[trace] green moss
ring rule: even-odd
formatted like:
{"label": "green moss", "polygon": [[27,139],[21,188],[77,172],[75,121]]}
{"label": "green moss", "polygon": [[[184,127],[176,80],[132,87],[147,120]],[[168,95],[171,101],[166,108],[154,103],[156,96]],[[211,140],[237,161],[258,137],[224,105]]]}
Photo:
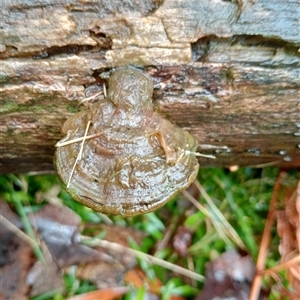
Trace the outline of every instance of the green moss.
{"label": "green moss", "polygon": [[3,100],[0,107],[0,114],[5,114],[15,112],[29,111],[33,112],[37,112],[45,109],[46,108],[40,105],[33,105],[30,103],[25,105],[23,104],[19,105],[13,102],[8,100]]}
{"label": "green moss", "polygon": [[7,83],[9,80],[9,76],[2,74],[0,74],[0,83]]}
{"label": "green moss", "polygon": [[234,79],[235,79],[234,74],[232,68],[227,68],[227,69],[222,71],[222,75],[225,79],[227,82],[228,83],[233,83]]}
{"label": "green moss", "polygon": [[34,112],[37,112],[45,109],[46,108],[39,105],[34,105],[36,106],[32,106],[30,110]]}
{"label": "green moss", "polygon": [[0,109],[0,114],[3,113],[11,112],[14,111],[18,110],[18,106],[17,104],[5,99],[1,102]]}
{"label": "green moss", "polygon": [[79,111],[79,109],[78,102],[72,101],[73,102],[69,102],[67,106],[67,111],[70,113],[75,113]]}
{"label": "green moss", "polygon": [[6,98],[2,98],[0,102],[0,114],[5,114],[10,113],[27,111],[34,112],[41,112],[41,111],[45,112],[46,111],[50,113],[55,111],[59,107],[55,102],[55,98],[54,96],[50,96],[47,94],[43,95],[38,95],[38,96],[23,104],[18,104],[15,99]]}
{"label": "green moss", "polygon": [[18,135],[21,137],[27,137],[31,135],[31,133],[29,132],[20,132]]}
{"label": "green moss", "polygon": [[12,128],[8,128],[6,132],[7,137],[8,136],[12,136],[14,134],[14,130]]}

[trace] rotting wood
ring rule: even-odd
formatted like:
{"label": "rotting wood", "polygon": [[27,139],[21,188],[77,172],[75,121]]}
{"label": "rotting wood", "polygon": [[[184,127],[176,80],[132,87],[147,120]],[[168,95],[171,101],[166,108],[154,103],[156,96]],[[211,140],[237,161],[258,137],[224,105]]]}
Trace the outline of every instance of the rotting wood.
{"label": "rotting wood", "polygon": [[291,1],[268,1],[264,0],[246,1],[159,1],[111,1],[87,2],[83,5],[80,1],[40,1],[36,4],[16,1],[4,1],[2,8],[0,56],[0,114],[0,173],[51,170],[55,143],[62,138],[60,129],[65,119],[77,110],[78,102],[83,99],[88,88],[97,90],[99,84],[103,81],[99,76],[117,66],[130,64],[143,67],[155,82],[154,101],[157,109],[178,125],[188,130],[198,138],[200,145],[199,152],[217,155],[217,160],[199,159],[202,166],[254,165],[268,163],[290,166],[300,166],[300,130],[299,55],[298,48],[300,40],[297,24],[299,16],[298,3]]}

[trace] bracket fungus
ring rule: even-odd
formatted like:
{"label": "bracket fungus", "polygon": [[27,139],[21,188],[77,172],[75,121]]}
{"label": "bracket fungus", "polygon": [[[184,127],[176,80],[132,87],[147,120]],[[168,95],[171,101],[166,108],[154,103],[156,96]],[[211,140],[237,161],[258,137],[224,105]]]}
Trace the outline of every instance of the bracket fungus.
{"label": "bracket fungus", "polygon": [[96,211],[107,214],[119,214],[126,217],[151,212],[161,207],[177,193],[187,188],[195,179],[199,167],[195,152],[198,145],[196,139],[186,131],[174,125],[158,113],[154,111],[152,101],[153,86],[152,79],[142,71],[129,67],[117,69],[111,76],[109,80],[107,97],[103,100],[96,102],[86,111],[77,113],[67,120],[63,126],[62,130],[66,137],[58,142],[54,160],[56,170],[61,180],[73,198]]}

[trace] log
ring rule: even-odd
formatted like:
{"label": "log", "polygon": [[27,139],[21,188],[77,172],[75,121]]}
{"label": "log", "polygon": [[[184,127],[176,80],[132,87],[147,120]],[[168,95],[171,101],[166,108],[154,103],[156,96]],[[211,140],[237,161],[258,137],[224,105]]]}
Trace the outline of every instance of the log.
{"label": "log", "polygon": [[299,43],[299,2],[288,0],[223,1],[219,0],[152,0],[138,1],[104,0],[100,1],[78,0],[45,0],[33,1],[3,0],[0,33],[0,56],[1,60],[0,77],[0,141],[0,173],[18,172],[53,171],[52,159],[56,142],[62,138],[61,127],[65,120],[75,112],[86,108],[78,105],[79,101],[99,91],[112,70],[120,66],[131,65],[141,68],[153,78],[155,88],[153,98],[156,110],[197,137],[200,152],[217,155],[215,160],[200,158],[200,166],[259,165],[300,166],[300,142]]}

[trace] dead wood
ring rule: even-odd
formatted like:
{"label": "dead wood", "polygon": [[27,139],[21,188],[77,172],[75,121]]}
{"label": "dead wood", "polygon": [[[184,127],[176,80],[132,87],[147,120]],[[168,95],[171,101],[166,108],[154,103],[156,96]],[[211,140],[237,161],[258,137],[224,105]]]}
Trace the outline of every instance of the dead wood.
{"label": "dead wood", "polygon": [[189,131],[199,139],[199,152],[217,155],[217,160],[201,158],[201,166],[255,165],[269,163],[284,166],[300,166],[300,150],[299,35],[299,2],[282,0],[227,1],[215,0],[117,1],[41,0],[35,2],[3,0],[0,33],[0,114],[0,173],[51,170],[55,143],[62,138],[60,131],[64,121],[77,110],[78,102],[84,98],[88,91],[97,90],[111,69],[123,65],[132,65],[141,67],[153,78],[155,86],[153,100],[158,110],[173,122]]}

